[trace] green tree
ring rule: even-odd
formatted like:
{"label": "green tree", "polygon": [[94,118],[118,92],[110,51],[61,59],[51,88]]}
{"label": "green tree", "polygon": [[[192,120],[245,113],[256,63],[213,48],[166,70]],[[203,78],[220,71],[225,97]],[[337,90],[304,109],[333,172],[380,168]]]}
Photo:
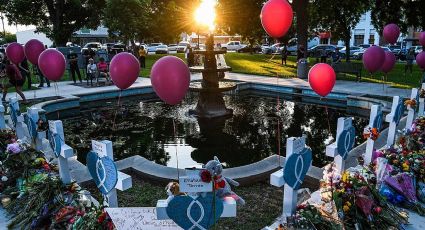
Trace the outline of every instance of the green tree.
{"label": "green tree", "polygon": [[2,31],[0,34],[1,40],[0,39],[0,44],[5,44],[15,42],[17,41],[16,34],[12,34],[12,33],[6,31],[5,37]]}
{"label": "green tree", "polygon": [[105,26],[109,29],[110,34],[118,36],[126,42],[130,41],[134,43],[135,38],[143,37],[147,33],[148,29],[150,5],[150,0],[108,0],[104,12],[104,22]]}
{"label": "green tree", "polygon": [[419,28],[423,30],[425,30],[425,13],[424,15],[425,9],[425,0],[406,0],[406,3],[404,4],[405,8],[404,13],[405,11],[405,15],[406,21],[409,26],[413,26],[415,28]]}
{"label": "green tree", "polygon": [[333,37],[339,40],[343,40],[345,44],[346,48],[346,60],[349,61],[350,59],[350,47],[351,31],[359,22],[362,14],[366,13],[366,12],[370,7],[370,0],[343,1],[327,0],[316,0],[314,4],[317,13],[319,17],[318,21],[319,23],[319,27],[327,31],[331,31]]}
{"label": "green tree", "polygon": [[101,13],[105,4],[105,0],[1,0],[0,5],[5,5],[5,12],[10,22],[25,25],[35,25],[37,30],[37,31],[45,33],[49,38],[53,40],[56,46],[64,46],[74,32],[84,27],[89,28],[96,28],[100,23]]}
{"label": "green tree", "polygon": [[390,23],[394,23],[398,25],[402,32],[406,32],[409,26],[406,22],[405,17],[405,2],[398,0],[377,0],[372,4],[371,11],[372,24],[379,32],[379,34],[382,34],[384,26]]}

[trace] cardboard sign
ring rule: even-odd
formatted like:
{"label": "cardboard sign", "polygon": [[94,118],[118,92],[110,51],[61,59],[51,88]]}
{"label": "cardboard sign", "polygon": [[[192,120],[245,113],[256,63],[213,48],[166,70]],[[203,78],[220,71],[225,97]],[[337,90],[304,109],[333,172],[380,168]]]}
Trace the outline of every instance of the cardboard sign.
{"label": "cardboard sign", "polygon": [[156,217],[156,208],[152,207],[144,207],[140,208],[107,208],[105,209],[111,218],[117,230],[152,230],[180,230],[181,228],[176,225],[172,220],[158,220]]}
{"label": "cardboard sign", "polygon": [[185,176],[181,176],[179,181],[180,189],[181,192],[195,193],[196,192],[212,192],[212,182],[208,183],[202,182],[200,174],[202,170],[196,169],[194,170],[186,170],[186,174]]}
{"label": "cardboard sign", "polygon": [[102,142],[98,141],[92,140],[92,150],[96,153],[97,153],[99,157],[103,157],[108,156],[108,148],[107,143]]}

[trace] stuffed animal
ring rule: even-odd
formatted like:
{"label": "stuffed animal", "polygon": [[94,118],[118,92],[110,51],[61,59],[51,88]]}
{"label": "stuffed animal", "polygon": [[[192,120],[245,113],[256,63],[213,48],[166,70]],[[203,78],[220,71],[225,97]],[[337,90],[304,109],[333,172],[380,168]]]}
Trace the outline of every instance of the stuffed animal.
{"label": "stuffed animal", "polygon": [[176,196],[187,195],[184,193],[180,192],[180,188],[178,183],[176,182],[170,182],[166,187],[166,191],[168,196],[167,201],[168,202],[169,202]]}
{"label": "stuffed animal", "polygon": [[223,167],[218,159],[215,155],[214,160],[209,161],[205,166],[205,169],[209,171],[213,177],[215,189],[217,192],[217,196],[221,198],[228,196],[233,197],[239,205],[245,205],[245,201],[235,193],[231,190],[231,188],[230,184],[234,186],[239,186],[239,183],[233,179],[222,176]]}

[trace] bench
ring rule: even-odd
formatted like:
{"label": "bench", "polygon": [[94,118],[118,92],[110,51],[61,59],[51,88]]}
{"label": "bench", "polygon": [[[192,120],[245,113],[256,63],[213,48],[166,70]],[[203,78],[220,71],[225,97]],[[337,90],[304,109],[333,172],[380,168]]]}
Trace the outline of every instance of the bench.
{"label": "bench", "polygon": [[332,64],[332,66],[334,69],[336,73],[342,73],[355,74],[357,78],[357,82],[361,80],[361,75],[363,67],[363,64],[361,63],[342,62],[340,62],[340,63],[336,63]]}

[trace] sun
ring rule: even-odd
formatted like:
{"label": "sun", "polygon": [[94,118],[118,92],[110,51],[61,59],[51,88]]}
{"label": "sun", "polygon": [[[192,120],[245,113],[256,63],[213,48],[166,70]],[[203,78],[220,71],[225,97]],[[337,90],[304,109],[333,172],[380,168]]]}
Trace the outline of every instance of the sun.
{"label": "sun", "polygon": [[212,31],[215,29],[215,22],[216,16],[215,7],[217,3],[217,0],[201,0],[201,2],[200,6],[196,9],[194,14],[195,18],[196,21],[199,25],[208,27],[209,30]]}

